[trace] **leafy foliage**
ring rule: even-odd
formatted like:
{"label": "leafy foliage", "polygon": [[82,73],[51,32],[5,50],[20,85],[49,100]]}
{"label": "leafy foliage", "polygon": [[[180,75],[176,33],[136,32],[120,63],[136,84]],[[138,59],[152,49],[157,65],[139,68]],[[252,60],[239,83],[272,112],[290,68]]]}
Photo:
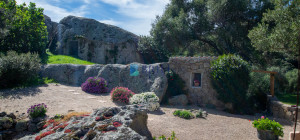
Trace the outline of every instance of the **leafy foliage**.
{"label": "leafy foliage", "polygon": [[254,121],[252,124],[253,124],[253,127],[257,128],[259,130],[269,130],[271,131],[276,135],[283,137],[284,134],[283,131],[282,125],[281,125],[277,122],[273,120],[274,121],[272,121],[267,118],[262,117],[261,119],[255,120]]}
{"label": "leafy foliage", "polygon": [[154,44],[161,48],[166,49],[171,55],[185,55],[185,51],[189,57],[197,54],[208,55],[218,55],[230,53],[238,54],[247,60],[252,60],[259,58],[258,52],[254,50],[248,37],[248,30],[249,30],[256,26],[262,17],[262,13],[266,11],[269,8],[273,9],[273,5],[267,0],[250,1],[240,0],[224,0],[220,1],[212,0],[171,0],[169,4],[166,7],[163,15],[157,17],[153,24],[150,33],[153,38]]}
{"label": "leafy foliage", "polygon": [[[42,60],[46,61],[46,52],[47,30],[44,21],[43,8],[36,8],[36,5],[34,3],[30,3],[27,7],[25,4],[20,5],[16,5],[16,0],[6,0],[4,1],[0,1],[0,9],[7,14],[2,15],[1,13],[1,18],[0,22],[2,22],[5,29],[1,29],[2,31],[5,30],[5,35],[1,34],[0,48],[0,52],[5,53],[10,50],[13,50],[19,53],[24,53],[31,52],[38,53]],[[7,17],[11,17],[3,23],[2,20]]]}
{"label": "leafy foliage", "polygon": [[268,52],[283,52],[294,56],[298,52],[297,49],[299,45],[300,45],[298,39],[300,28],[300,17],[299,15],[300,11],[299,7],[300,7],[300,0],[275,0],[275,10],[269,10],[264,14],[262,19],[258,26],[254,28],[249,33],[249,37],[251,40],[253,45],[256,49]]}
{"label": "leafy foliage", "polygon": [[38,72],[40,69],[40,61],[38,54],[29,54],[31,53],[23,54],[17,54],[17,53],[13,51],[9,51],[6,55],[1,54],[0,57],[0,89],[16,87],[23,85],[27,83],[30,83],[35,80],[38,76]]}
{"label": "leafy foliage", "polygon": [[192,114],[193,113],[187,110],[177,110],[173,112],[174,117],[175,116],[178,116],[185,119],[189,119],[194,118],[194,115]]}
{"label": "leafy foliage", "polygon": [[217,57],[219,58],[213,61],[211,66],[212,72],[211,71],[212,79],[212,83],[215,90],[217,91],[218,95],[218,99],[226,103],[232,103],[233,105],[233,109],[235,110],[230,110],[234,113],[241,113],[245,111],[247,105],[247,92],[249,84],[250,78],[250,69],[249,64],[240,57],[236,55],[228,54],[230,55],[224,55]]}
{"label": "leafy foliage", "polygon": [[124,103],[129,103],[129,100],[135,93],[128,89],[129,88],[123,87],[116,87],[111,91],[110,95],[111,93],[111,99],[114,101],[116,101]]}
{"label": "leafy foliage", "polygon": [[[163,135],[158,137],[158,140],[178,140],[178,138],[176,138],[175,133],[173,130],[171,136],[172,137],[166,138],[167,137]],[[156,140],[156,137],[153,137],[153,140]]]}
{"label": "leafy foliage", "polygon": [[104,78],[100,77],[89,77],[81,86],[82,90],[86,92],[93,93],[107,93],[108,91],[107,82]]}
{"label": "leafy foliage", "polygon": [[167,103],[168,99],[171,97],[182,94],[187,94],[188,91],[185,88],[185,81],[179,77],[179,75],[175,73],[171,70],[169,72],[168,70],[165,74],[168,80],[168,87],[165,95],[162,101],[163,103]]}
{"label": "leafy foliage", "polygon": [[249,104],[253,105],[253,108],[255,112],[264,111],[266,110],[267,102],[267,93],[271,92],[270,91],[270,78],[268,74],[259,73],[253,72],[251,72],[250,75],[250,81],[248,91],[249,100]]}
{"label": "leafy foliage", "polygon": [[153,40],[154,39],[150,36],[140,36],[139,44],[138,46],[138,50],[141,54],[146,65],[147,64],[148,64],[160,62],[166,62],[168,59],[168,52],[164,48],[158,47],[157,46]]}
{"label": "leafy foliage", "polygon": [[42,104],[39,104],[31,106],[27,111],[27,112],[31,118],[33,118],[42,117],[46,115],[47,109],[47,104],[46,106],[43,102]]}

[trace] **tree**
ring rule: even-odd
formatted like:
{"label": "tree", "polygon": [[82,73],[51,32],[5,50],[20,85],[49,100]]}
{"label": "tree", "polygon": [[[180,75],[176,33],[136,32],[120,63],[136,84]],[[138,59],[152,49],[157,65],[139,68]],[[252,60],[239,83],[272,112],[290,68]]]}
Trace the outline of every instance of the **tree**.
{"label": "tree", "polygon": [[4,20],[5,27],[9,27],[6,35],[2,34],[3,38],[1,38],[0,43],[0,52],[5,53],[10,50],[13,50],[19,53],[25,53],[29,52],[34,53],[38,53],[43,59],[46,55],[46,51],[47,31],[44,21],[43,10],[42,8],[36,8],[36,4],[32,3],[31,2],[27,8],[25,3],[21,5],[16,5],[16,0],[7,0],[0,2],[1,9],[8,14],[1,15],[1,23],[7,16],[11,16],[11,20]]}
{"label": "tree", "polygon": [[275,0],[275,10],[268,10],[263,16],[261,23],[256,27],[251,30],[248,35],[251,40],[253,46],[258,50],[262,51],[266,53],[272,53],[277,52],[289,58],[285,59],[292,59],[296,60],[297,53],[298,53],[297,49],[299,45],[298,38],[300,34],[300,0]]}
{"label": "tree", "polygon": [[266,11],[267,8],[272,8],[272,4],[267,0],[189,0],[171,0],[170,4],[167,5],[165,11],[162,16],[158,16],[152,26],[151,32],[150,33],[155,43],[160,47],[166,48],[170,53],[175,55],[182,54],[185,52],[190,56],[204,52],[204,54],[210,54],[217,55],[231,53],[238,54],[247,60],[254,60],[259,54],[251,45],[250,40],[247,35],[249,30],[256,26],[262,17],[262,13]]}

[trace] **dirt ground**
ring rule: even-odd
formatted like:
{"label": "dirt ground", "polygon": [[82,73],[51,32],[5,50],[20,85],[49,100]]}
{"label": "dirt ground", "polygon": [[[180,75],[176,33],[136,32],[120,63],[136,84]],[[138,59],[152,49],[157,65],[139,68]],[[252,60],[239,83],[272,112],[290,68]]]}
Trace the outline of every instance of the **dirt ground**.
{"label": "dirt ground", "polygon": [[[256,129],[252,127],[252,121],[260,116],[235,115],[212,109],[202,108],[208,112],[207,119],[200,118],[188,120],[183,119],[173,116],[173,111],[177,109],[200,109],[196,106],[162,106],[160,110],[148,113],[148,127],[153,136],[157,137],[163,135],[170,136],[172,131],[176,132],[176,137],[180,140],[254,140],[258,140]],[[51,84],[47,85],[22,89],[0,91],[0,96],[0,112],[5,111],[9,113],[18,111],[19,114],[26,113],[27,109],[32,105],[40,103],[44,103],[48,106],[48,110],[47,114],[50,116],[57,114],[65,114],[72,111],[78,112],[83,111],[92,112],[95,108],[119,106],[110,100],[110,94],[96,95],[83,92],[80,87],[75,87],[58,84]],[[292,122],[280,119],[274,119],[284,126],[284,137],[281,139],[288,140],[289,134],[293,129],[293,124]],[[296,128],[300,129],[299,124]]]}

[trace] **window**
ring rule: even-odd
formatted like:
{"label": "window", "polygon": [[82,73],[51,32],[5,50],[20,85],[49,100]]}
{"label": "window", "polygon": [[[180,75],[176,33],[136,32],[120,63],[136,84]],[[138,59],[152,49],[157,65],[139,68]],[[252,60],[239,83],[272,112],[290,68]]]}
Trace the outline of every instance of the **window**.
{"label": "window", "polygon": [[193,75],[192,82],[192,86],[195,87],[201,87],[201,75],[202,77],[201,73],[194,73]]}

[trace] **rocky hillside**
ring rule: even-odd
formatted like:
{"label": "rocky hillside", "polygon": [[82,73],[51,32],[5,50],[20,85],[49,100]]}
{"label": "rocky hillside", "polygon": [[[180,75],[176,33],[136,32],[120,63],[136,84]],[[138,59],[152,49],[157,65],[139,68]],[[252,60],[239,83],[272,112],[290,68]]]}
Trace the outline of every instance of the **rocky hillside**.
{"label": "rocky hillside", "polygon": [[124,30],[118,27],[101,23],[93,19],[84,18],[82,17],[68,16],[64,18],[58,23],[52,22],[49,17],[45,16],[45,22],[47,27],[49,40],[48,45],[52,53],[57,54],[71,55],[86,60],[97,63],[104,64],[128,64],[134,62],[138,62],[142,63],[143,61],[140,55],[137,50],[138,44],[138,37],[134,34]]}

